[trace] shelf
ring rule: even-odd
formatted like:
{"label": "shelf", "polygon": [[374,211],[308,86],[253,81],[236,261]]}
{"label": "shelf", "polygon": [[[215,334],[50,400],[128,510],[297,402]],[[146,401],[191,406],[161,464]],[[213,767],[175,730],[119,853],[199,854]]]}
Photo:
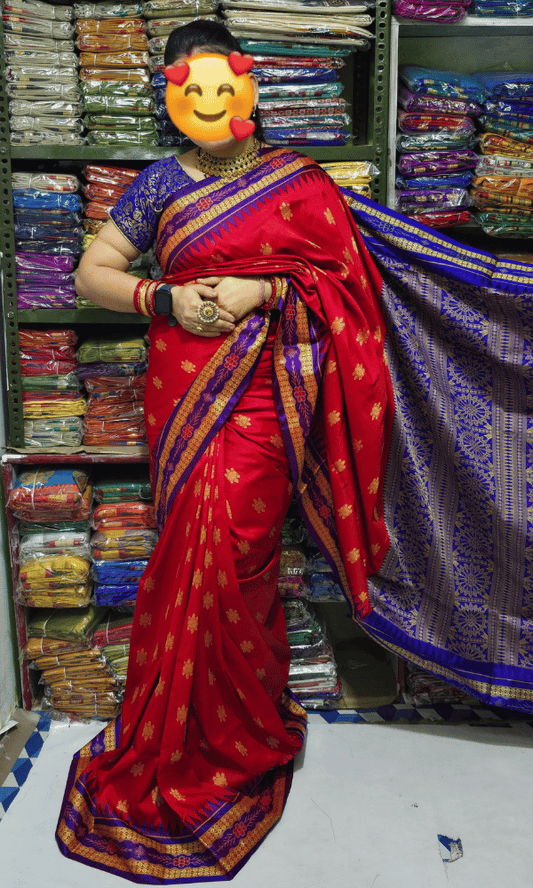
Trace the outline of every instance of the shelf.
{"label": "shelf", "polygon": [[92,323],[99,324],[103,323],[116,325],[117,324],[124,325],[133,324],[147,325],[149,320],[144,315],[116,312],[97,307],[84,309],[59,309],[55,310],[43,309],[31,309],[18,312],[18,324],[32,324],[37,323],[54,324],[58,323],[65,324],[87,324]]}
{"label": "shelf", "polygon": [[104,452],[100,450],[96,452],[87,451],[72,453],[50,452],[38,453],[34,452],[8,451],[2,455],[1,462],[3,466],[7,465],[11,466],[45,464],[53,465],[60,464],[78,465],[93,464],[143,464],[148,463],[149,459],[148,453],[130,453]]}
{"label": "shelf", "polygon": [[[92,162],[103,161],[129,161],[139,163],[152,162],[175,154],[179,155],[185,150],[178,147],[155,147],[151,148],[137,147],[110,148],[106,146],[94,146],[39,145],[35,146],[11,146],[11,160],[52,161],[56,160]],[[343,146],[286,146],[318,160],[362,160],[374,158],[375,149],[373,144],[359,144],[350,142]]]}
{"label": "shelf", "polygon": [[396,16],[391,17],[393,24],[399,26],[402,37],[436,36],[443,37],[451,37],[459,35],[463,31],[473,29],[482,31],[486,33],[501,33],[502,28],[512,31],[517,34],[529,34],[533,28],[533,17],[529,18],[523,17],[507,18],[480,17],[467,15],[461,21],[440,23],[435,21],[417,21]]}

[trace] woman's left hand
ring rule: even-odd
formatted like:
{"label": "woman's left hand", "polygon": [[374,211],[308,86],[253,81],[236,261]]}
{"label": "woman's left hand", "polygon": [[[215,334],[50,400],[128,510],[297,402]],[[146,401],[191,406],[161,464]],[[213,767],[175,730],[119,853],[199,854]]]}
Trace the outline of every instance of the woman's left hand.
{"label": "woman's left hand", "polygon": [[266,277],[262,285],[260,277],[237,277],[227,276],[221,277],[213,276],[205,278],[197,278],[198,283],[212,287],[217,298],[217,305],[232,315],[237,323],[261,304],[263,293],[267,299],[271,294],[271,285]]}

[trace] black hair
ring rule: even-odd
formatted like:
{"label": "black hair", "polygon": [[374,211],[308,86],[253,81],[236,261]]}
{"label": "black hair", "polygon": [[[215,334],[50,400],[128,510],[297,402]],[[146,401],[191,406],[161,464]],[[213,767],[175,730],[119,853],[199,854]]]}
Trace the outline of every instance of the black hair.
{"label": "black hair", "polygon": [[[219,53],[227,55],[234,51],[242,53],[241,45],[226,27],[221,23],[203,19],[199,19],[174,29],[169,36],[165,47],[164,60],[165,65],[172,65],[178,58],[189,55],[194,50]],[[255,124],[255,135],[259,140],[264,141],[264,135],[258,107],[252,113],[251,118]]]}

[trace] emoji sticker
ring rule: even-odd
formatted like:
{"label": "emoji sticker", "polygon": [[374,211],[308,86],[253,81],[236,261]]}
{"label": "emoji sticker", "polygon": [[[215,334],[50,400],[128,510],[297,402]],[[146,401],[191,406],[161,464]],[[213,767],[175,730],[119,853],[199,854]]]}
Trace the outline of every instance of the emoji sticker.
{"label": "emoji sticker", "polygon": [[228,56],[216,53],[200,53],[179,64],[166,66],[164,72],[167,80],[166,93],[166,106],[172,122],[187,136],[193,140],[204,142],[218,142],[232,137],[241,140],[254,133],[255,125],[250,118],[255,102],[254,87],[249,72],[254,62],[253,57],[232,51]]}

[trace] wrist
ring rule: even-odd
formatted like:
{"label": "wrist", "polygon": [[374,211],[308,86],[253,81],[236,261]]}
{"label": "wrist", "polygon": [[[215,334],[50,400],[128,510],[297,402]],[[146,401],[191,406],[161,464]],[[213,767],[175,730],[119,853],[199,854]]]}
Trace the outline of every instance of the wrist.
{"label": "wrist", "polygon": [[269,311],[277,307],[279,299],[279,288],[278,279],[275,277],[271,277],[267,279],[268,281],[268,288],[270,292],[264,300],[261,306],[262,310]]}
{"label": "wrist", "polygon": [[136,312],[152,318],[156,313],[154,307],[154,294],[160,282],[149,279],[140,279],[136,285],[133,296],[133,307]]}

